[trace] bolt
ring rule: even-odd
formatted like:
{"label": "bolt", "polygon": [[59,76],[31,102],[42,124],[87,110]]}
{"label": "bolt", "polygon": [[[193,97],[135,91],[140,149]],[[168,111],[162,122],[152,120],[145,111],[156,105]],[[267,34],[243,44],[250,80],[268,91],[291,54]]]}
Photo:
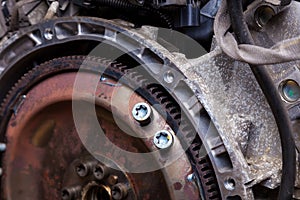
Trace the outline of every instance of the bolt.
{"label": "bolt", "polygon": [[77,174],[81,177],[84,177],[88,175],[89,170],[87,166],[81,163],[77,166],[76,165],[76,170]]}
{"label": "bolt", "polygon": [[1,177],[3,173],[3,169],[1,168],[0,168],[0,175]]}
{"label": "bolt", "polygon": [[0,143],[0,152],[4,152],[6,149],[6,144],[4,143]]}
{"label": "bolt", "polygon": [[173,138],[172,134],[168,131],[166,130],[162,130],[158,132],[157,132],[154,137],[154,143],[157,148],[161,149],[165,149],[171,146],[173,142]]}
{"label": "bolt", "polygon": [[127,185],[122,183],[119,183],[115,185],[112,188],[112,195],[113,199],[118,200],[120,200],[126,197],[128,193],[128,187]]}
{"label": "bolt", "polygon": [[190,173],[187,177],[187,180],[190,182],[194,181],[195,177],[194,173],[191,174]]}
{"label": "bolt", "polygon": [[235,182],[233,178],[228,178],[224,181],[224,185],[226,189],[231,191],[235,189]]}
{"label": "bolt", "polygon": [[77,174],[81,177],[85,177],[89,175],[93,170],[93,169],[96,164],[96,162],[92,161],[87,161],[85,162],[80,162],[76,165],[75,169]]}
{"label": "bolt", "polygon": [[173,72],[171,71],[167,71],[166,73],[165,71],[163,78],[164,76],[164,81],[167,83],[172,83],[173,82],[175,78]]}
{"label": "bolt", "polygon": [[284,99],[290,102],[294,102],[298,100],[300,97],[300,88],[297,82],[293,80],[288,80],[281,83],[282,87],[282,95]]}
{"label": "bolt", "polygon": [[49,28],[46,28],[44,32],[44,35],[45,39],[50,40],[52,40],[54,36],[54,35],[53,31]]}
{"label": "bolt", "polygon": [[115,185],[118,181],[118,176],[112,175],[110,175],[107,180],[110,185]]}
{"label": "bolt", "polygon": [[102,76],[101,75],[100,80],[102,82],[107,80],[107,78],[103,76]]}
{"label": "bolt", "polygon": [[74,186],[76,187],[65,188],[63,189],[61,194],[62,200],[69,200],[78,199],[76,198],[80,197],[81,191],[81,186]]}
{"label": "bolt", "polygon": [[95,177],[97,180],[101,180],[109,175],[109,169],[100,163],[96,164],[93,170],[93,173]]}
{"label": "bolt", "polygon": [[132,110],[132,114],[135,120],[140,123],[141,127],[142,126],[148,125],[151,121],[151,109],[149,105],[145,103],[141,102],[143,103],[139,103],[135,104],[135,105]]}
{"label": "bolt", "polygon": [[72,199],[71,195],[68,190],[64,189],[62,192],[62,199],[65,200],[71,200]]}

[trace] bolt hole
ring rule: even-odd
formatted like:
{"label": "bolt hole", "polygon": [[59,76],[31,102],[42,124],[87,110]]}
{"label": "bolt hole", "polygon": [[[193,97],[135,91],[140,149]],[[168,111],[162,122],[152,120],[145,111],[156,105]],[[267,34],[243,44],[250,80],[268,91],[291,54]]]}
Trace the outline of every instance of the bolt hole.
{"label": "bolt hole", "polygon": [[255,20],[258,26],[261,27],[265,26],[275,14],[275,11],[269,6],[262,6],[258,8],[257,9],[255,12],[254,17],[255,15]]}

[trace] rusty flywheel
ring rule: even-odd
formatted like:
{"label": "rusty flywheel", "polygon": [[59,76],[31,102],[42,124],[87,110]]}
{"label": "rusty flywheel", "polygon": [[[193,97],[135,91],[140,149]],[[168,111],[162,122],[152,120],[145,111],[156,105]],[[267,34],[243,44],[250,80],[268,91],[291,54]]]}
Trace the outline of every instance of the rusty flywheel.
{"label": "rusty flywheel", "polygon": [[[198,152],[201,147],[201,141],[190,127],[188,121],[181,113],[178,105],[163,87],[137,72],[122,64],[108,61],[104,59],[81,56],[56,58],[34,68],[22,77],[11,90],[1,105],[0,112],[3,117],[1,124],[1,130],[5,130],[6,150],[2,157],[1,199],[50,199],[61,199],[65,200],[78,199],[88,200],[99,199],[198,199],[202,197],[206,199],[220,199],[216,179],[209,161],[207,157],[201,157]],[[183,149],[183,144],[188,137],[193,137],[188,149]],[[170,158],[177,158],[168,164]],[[149,169],[142,172],[140,169]]]}

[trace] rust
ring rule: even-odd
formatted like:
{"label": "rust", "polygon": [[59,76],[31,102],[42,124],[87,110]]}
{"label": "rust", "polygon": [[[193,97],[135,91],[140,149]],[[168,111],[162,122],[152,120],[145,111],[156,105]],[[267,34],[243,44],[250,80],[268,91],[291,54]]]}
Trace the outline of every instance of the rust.
{"label": "rust", "polygon": [[179,182],[177,182],[173,184],[174,189],[177,190],[181,190],[182,188],[182,184]]}
{"label": "rust", "polygon": [[50,140],[53,134],[55,126],[55,121],[53,120],[47,120],[40,124],[40,125],[34,133],[32,139],[32,144],[35,146],[39,147],[43,147],[47,145],[47,144]]}
{"label": "rust", "polygon": [[[83,92],[74,98],[73,93],[74,82],[78,73],[74,72],[65,72],[47,78],[32,87],[26,94],[26,98],[18,108],[18,113],[10,118],[6,132],[8,141],[7,150],[4,161],[5,177],[5,194],[11,195],[13,199],[21,199],[24,195],[33,199],[61,199],[62,188],[71,188],[77,185],[86,188],[86,194],[90,192],[88,185],[95,181],[100,188],[110,188],[119,182],[130,185],[126,199],[199,199],[199,192],[197,186],[192,183],[183,181],[191,171],[191,165],[178,140],[174,144],[170,153],[183,152],[179,159],[171,165],[161,170],[143,173],[133,173],[125,172],[121,169],[109,169],[109,174],[98,181],[91,172],[87,172],[83,177],[77,175],[78,162],[95,163],[95,160],[85,148],[82,143],[88,141],[93,145],[95,152],[106,158],[112,158],[113,152],[102,152],[103,147],[109,148],[112,143],[120,148],[129,152],[142,153],[152,152],[157,150],[152,142],[153,134],[161,129],[172,130],[163,116],[153,108],[153,116],[156,120],[145,127],[141,127],[131,116],[131,109],[137,102],[148,102],[128,87],[119,83],[112,78],[105,78],[108,84],[98,83],[96,90],[91,89],[94,85],[93,79],[100,80],[98,74],[86,72],[81,74],[85,82],[77,89]],[[83,138],[79,138],[73,119],[72,106],[72,99],[81,102],[84,117],[81,123],[86,133]],[[96,115],[100,126],[111,143],[100,141],[89,122],[93,115],[87,108],[95,100]],[[64,64],[73,67],[80,67],[78,60],[83,58],[72,57],[62,59],[47,63],[36,69],[39,73],[53,69],[52,65]],[[143,166],[145,160],[141,159],[129,160],[125,157],[120,156],[112,162],[116,165],[124,163],[131,165]],[[156,154],[152,162],[165,162],[165,154]],[[92,190],[109,194],[108,190],[97,190]],[[91,61],[93,66],[102,60]],[[27,79],[36,72],[27,74]]]}

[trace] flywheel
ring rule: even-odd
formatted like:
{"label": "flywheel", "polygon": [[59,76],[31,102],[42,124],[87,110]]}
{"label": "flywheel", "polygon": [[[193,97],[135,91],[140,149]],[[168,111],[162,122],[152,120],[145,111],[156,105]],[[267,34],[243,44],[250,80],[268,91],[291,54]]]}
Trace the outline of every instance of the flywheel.
{"label": "flywheel", "polygon": [[[83,56],[70,56],[53,59],[31,69],[18,80],[10,91],[1,105],[0,113],[2,117],[1,130],[5,130],[3,137],[5,149],[2,153],[1,199],[43,199],[47,200],[60,199],[66,200],[79,199],[85,200],[154,199],[218,199],[220,195],[215,176],[210,162],[207,156],[200,156],[201,141],[190,126],[187,118],[181,113],[179,105],[175,101],[163,87],[141,74],[132,67],[119,63],[100,58]],[[187,137],[194,137],[190,145],[185,144]]]}

